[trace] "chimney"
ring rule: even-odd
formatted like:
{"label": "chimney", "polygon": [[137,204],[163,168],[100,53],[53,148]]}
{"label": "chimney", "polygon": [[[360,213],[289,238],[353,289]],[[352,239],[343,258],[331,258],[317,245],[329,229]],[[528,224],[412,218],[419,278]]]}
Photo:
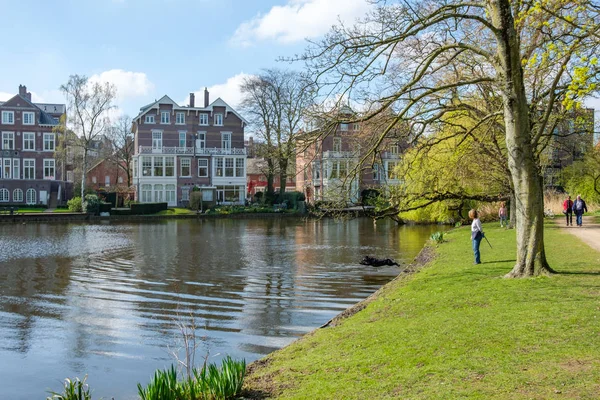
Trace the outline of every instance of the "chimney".
{"label": "chimney", "polygon": [[204,93],[204,106],[205,108],[208,107],[209,103],[209,93],[206,87],[205,86]]}
{"label": "chimney", "polygon": [[195,106],[195,95],[194,93],[190,93],[189,102],[189,106],[192,108],[196,107]]}
{"label": "chimney", "polygon": [[27,89],[25,85],[19,85],[19,95],[20,95],[24,97],[25,97],[27,93]]}

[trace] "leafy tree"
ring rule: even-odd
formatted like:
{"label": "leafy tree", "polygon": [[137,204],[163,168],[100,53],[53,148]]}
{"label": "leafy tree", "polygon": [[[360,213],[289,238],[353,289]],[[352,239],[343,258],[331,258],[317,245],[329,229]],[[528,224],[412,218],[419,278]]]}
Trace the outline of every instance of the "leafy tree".
{"label": "leafy tree", "polygon": [[132,120],[129,116],[125,115],[119,118],[111,125],[107,131],[107,136],[111,144],[111,151],[107,158],[115,164],[126,174],[127,180],[127,187],[131,187],[131,168],[134,151],[134,140],[132,132],[131,132]]}
{"label": "leafy tree", "polygon": [[596,2],[587,0],[404,0],[390,4],[383,2],[358,25],[351,27],[335,26],[324,40],[309,47],[303,57],[321,92],[334,94],[338,98],[363,104],[365,111],[358,120],[365,121],[391,109],[395,120],[377,136],[382,144],[389,131],[398,123],[410,124],[412,136],[425,136],[447,123],[446,114],[464,111],[477,119],[477,126],[500,125],[504,133],[508,164],[515,200],[517,243],[516,265],[506,277],[521,277],[552,273],[545,256],[543,226],[543,190],[539,154],[549,142],[556,126],[567,111],[578,107],[583,97],[596,90],[599,73],[597,60],[594,55],[598,49],[600,7]]}
{"label": "leafy tree", "polygon": [[595,201],[600,202],[600,147],[596,146],[593,150],[587,152],[582,161],[579,161],[568,167],[563,172],[563,176],[565,187],[569,193],[580,194],[588,201]]}

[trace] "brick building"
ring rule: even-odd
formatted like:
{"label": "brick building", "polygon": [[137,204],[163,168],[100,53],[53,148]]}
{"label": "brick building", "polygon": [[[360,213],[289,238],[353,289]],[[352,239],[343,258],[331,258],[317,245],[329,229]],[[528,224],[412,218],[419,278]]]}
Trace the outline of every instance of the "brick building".
{"label": "brick building", "polygon": [[67,181],[64,166],[59,165],[55,156],[55,151],[59,143],[59,138],[55,128],[59,125],[60,117],[65,114],[66,108],[64,104],[49,104],[33,103],[26,86],[20,85],[18,93],[6,102],[0,103],[0,130],[2,138],[1,144],[0,163],[2,170],[0,181],[0,205],[6,204],[17,205],[48,205],[53,207],[59,204],[64,204],[72,189],[72,183]]}
{"label": "brick building", "polygon": [[210,104],[208,92],[205,88],[203,107],[195,107],[195,95],[190,93],[189,106],[180,106],[167,96],[141,108],[139,115],[135,117],[132,129],[134,135],[133,182],[136,188],[136,199],[142,203],[155,202],[166,202],[171,206],[186,206],[189,202],[190,193],[195,186],[202,191],[204,201],[222,204],[243,204],[245,200],[246,186],[246,151],[244,145],[244,128],[247,123],[245,119],[220,98]]}

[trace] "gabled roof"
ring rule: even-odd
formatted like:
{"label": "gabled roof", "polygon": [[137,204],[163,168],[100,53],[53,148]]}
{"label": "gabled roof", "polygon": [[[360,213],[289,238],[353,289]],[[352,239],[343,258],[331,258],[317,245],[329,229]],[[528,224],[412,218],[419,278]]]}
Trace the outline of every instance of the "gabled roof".
{"label": "gabled roof", "polygon": [[7,105],[10,106],[10,104],[15,99],[24,101],[25,103],[29,105],[33,108],[40,110],[40,118],[39,123],[43,125],[50,125],[54,126],[58,125],[54,118],[47,113],[41,108],[36,104],[31,101],[27,98],[17,93],[16,95],[0,105],[5,106]]}
{"label": "gabled roof", "polygon": [[231,112],[235,115],[241,120],[248,125],[248,121],[242,116],[238,113],[224,101],[219,97],[207,107],[206,106],[205,110],[209,110],[212,112],[214,107],[225,107],[227,113]]}

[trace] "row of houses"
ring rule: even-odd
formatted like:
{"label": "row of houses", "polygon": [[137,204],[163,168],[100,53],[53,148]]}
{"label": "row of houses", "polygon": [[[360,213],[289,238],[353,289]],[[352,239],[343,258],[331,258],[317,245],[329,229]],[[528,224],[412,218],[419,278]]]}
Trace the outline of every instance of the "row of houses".
{"label": "row of houses", "polygon": [[[224,204],[242,204],[258,192],[266,190],[266,179],[261,159],[254,156],[252,139],[245,140],[246,119],[220,97],[211,102],[209,92],[205,89],[202,104],[196,104],[195,94],[190,93],[188,105],[179,105],[167,95],[142,107],[133,120],[133,154],[131,166],[120,166],[111,161],[100,159],[92,164],[87,177],[87,186],[98,190],[122,187],[133,193],[136,200],[143,203],[156,202],[167,202],[169,206],[185,206],[189,203],[191,191],[201,191],[203,201]],[[0,157],[1,174],[0,185],[0,204],[38,204],[52,207],[64,203],[73,195],[73,168],[68,159],[60,163],[56,155],[60,141],[57,125],[66,112],[65,104],[34,103],[26,87],[20,84],[18,94],[0,105],[0,129],[2,137]],[[327,133],[298,144],[294,168],[289,175],[285,190],[296,190],[305,194],[307,200],[311,202],[330,198],[342,192],[353,202],[359,201],[362,191],[400,182],[395,170],[407,145],[401,133],[390,132],[376,157],[369,163],[362,162],[366,128],[357,123],[337,123],[329,128]],[[570,164],[581,154],[582,145],[578,142],[576,151],[560,167]],[[565,160],[565,156],[554,150],[553,158]],[[131,169],[131,182],[126,182],[126,168]],[[352,110],[342,109],[350,120]],[[277,190],[281,184],[277,176],[274,185]],[[552,168],[557,168],[557,163],[551,163]],[[593,110],[589,113],[593,122]]]}

